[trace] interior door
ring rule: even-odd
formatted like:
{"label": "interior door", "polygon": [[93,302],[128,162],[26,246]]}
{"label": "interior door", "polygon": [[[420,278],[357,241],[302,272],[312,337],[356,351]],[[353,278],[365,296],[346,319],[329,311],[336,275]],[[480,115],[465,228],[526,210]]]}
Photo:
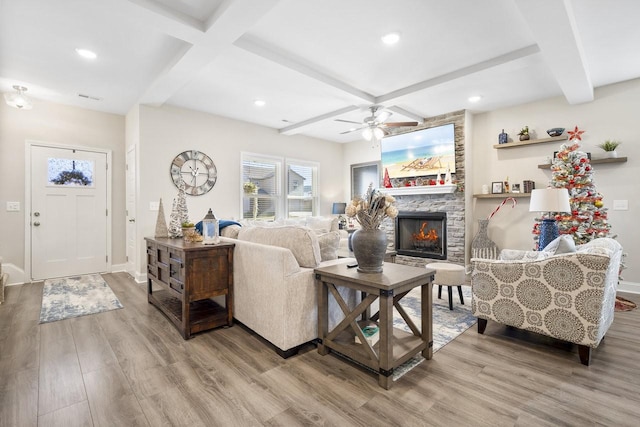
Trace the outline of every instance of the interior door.
{"label": "interior door", "polygon": [[33,145],[31,149],[31,275],[33,280],[41,280],[54,277],[60,277],[91,273],[103,272],[107,270],[107,175],[106,171],[107,157],[106,153]]}
{"label": "interior door", "polygon": [[135,164],[136,151],[134,146],[127,152],[126,161],[126,216],[127,220],[126,231],[126,255],[127,257],[126,270],[132,277],[136,278],[136,258],[137,260],[136,229],[136,162]]}

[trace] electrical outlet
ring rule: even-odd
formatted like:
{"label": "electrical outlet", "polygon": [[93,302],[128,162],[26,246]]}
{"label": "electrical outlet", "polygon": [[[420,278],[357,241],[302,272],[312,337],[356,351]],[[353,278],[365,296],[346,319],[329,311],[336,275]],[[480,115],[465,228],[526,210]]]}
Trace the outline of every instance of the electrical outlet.
{"label": "electrical outlet", "polygon": [[15,212],[20,211],[20,202],[6,202],[6,211],[11,211]]}
{"label": "electrical outlet", "polygon": [[613,200],[613,210],[628,210],[628,200]]}

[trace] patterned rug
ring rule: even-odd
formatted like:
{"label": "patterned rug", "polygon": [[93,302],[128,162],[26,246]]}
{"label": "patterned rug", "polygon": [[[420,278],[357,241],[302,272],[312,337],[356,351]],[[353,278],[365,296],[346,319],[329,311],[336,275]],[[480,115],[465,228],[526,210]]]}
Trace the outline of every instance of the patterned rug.
{"label": "patterned rug", "polygon": [[[463,286],[464,305],[460,304],[457,288],[453,288],[453,310],[449,310],[448,301],[447,287],[442,287],[442,299],[437,298],[438,286],[433,286],[433,352],[436,352],[477,322],[477,318],[471,314],[471,287]],[[420,328],[420,306],[421,302],[420,287],[414,289],[399,302],[416,325]],[[419,354],[394,370],[393,380],[395,381],[426,359]],[[394,327],[410,332],[400,315],[394,310]]]}
{"label": "patterned rug", "polygon": [[93,274],[80,276],[45,280],[44,285],[40,318],[40,323],[45,323],[123,308],[120,302],[108,285],[99,274]]}

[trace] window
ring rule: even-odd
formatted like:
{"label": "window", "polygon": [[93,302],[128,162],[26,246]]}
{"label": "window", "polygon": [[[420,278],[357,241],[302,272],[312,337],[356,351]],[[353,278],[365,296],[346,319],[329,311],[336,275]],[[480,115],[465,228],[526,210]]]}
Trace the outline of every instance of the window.
{"label": "window", "polygon": [[282,162],[282,158],[264,156],[242,153],[241,157],[242,189],[243,194],[242,201],[242,219],[251,219],[272,220],[280,216],[280,197],[281,193],[280,189]]}
{"label": "window", "polygon": [[[242,193],[242,219],[271,220],[284,217],[300,217],[316,215],[318,211],[318,163],[288,159],[248,153],[241,153]],[[286,174],[282,175],[283,165],[286,166]],[[285,188],[285,193],[280,189]]]}
{"label": "window", "polygon": [[294,217],[314,216],[318,210],[318,200],[317,181],[318,163],[287,159],[287,214],[289,218]]}

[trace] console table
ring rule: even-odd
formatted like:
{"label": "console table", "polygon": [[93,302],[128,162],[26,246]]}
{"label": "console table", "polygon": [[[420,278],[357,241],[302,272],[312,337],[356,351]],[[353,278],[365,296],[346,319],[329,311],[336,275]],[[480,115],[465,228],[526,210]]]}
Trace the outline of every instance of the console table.
{"label": "console table", "polygon": [[[204,245],[200,243],[189,243],[181,239],[155,238],[145,238],[147,251],[148,301],[166,315],[176,327],[184,339],[189,339],[191,334],[220,326],[232,326],[233,276],[233,249],[235,245],[230,243],[222,243],[214,245]],[[225,307],[221,306],[210,298],[218,296],[225,296]]]}
{"label": "console table", "polygon": [[[385,263],[383,272],[375,274],[361,273],[355,268],[348,268],[345,263],[315,269],[315,277],[321,283],[318,287],[318,331],[319,341],[318,352],[325,356],[331,350],[350,358],[378,372],[378,384],[388,390],[393,384],[392,376],[394,369],[421,351],[425,359],[432,359],[432,286],[435,270],[390,263]],[[421,286],[421,331],[416,326],[398,302],[410,291],[417,286]],[[379,312],[364,321],[370,323],[375,322],[379,327],[380,339],[373,347],[366,340],[357,319],[367,315],[367,308],[379,298]],[[332,330],[328,331],[328,311],[329,293],[333,296],[345,315],[345,319]],[[343,286],[364,292],[362,301],[351,311],[335,286]],[[393,307],[396,308],[412,332],[410,333],[393,327]],[[355,342],[356,334],[362,344]]]}

